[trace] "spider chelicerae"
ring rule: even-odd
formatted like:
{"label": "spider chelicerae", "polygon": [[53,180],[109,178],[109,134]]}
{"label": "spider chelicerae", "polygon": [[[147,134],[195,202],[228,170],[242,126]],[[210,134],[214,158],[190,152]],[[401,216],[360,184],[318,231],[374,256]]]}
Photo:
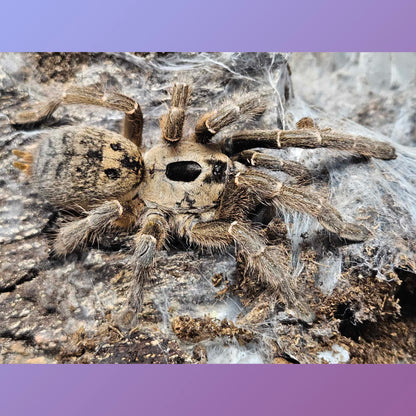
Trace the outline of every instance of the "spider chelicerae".
{"label": "spider chelicerae", "polygon": [[[136,231],[130,262],[134,275],[123,316],[125,322],[133,322],[141,306],[143,287],[149,276],[156,253],[170,235],[176,235],[202,248],[219,249],[235,244],[248,273],[266,284],[278,294],[288,308],[292,308],[301,320],[313,321],[313,313],[302,300],[285,259],[282,246],[268,240],[268,229],[275,227],[280,207],[305,213],[315,217],[324,228],[348,240],[364,241],[370,233],[364,226],[345,222],[338,211],[319,194],[303,186],[310,181],[310,173],[303,164],[278,158],[252,149],[259,148],[281,149],[290,147],[313,148],[323,147],[349,151],[369,157],[395,159],[395,149],[386,143],[318,128],[309,117],[302,119],[295,130],[255,130],[235,131],[216,144],[213,139],[217,133],[236,122],[261,114],[266,109],[258,95],[251,93],[234,97],[211,112],[202,115],[196,123],[192,133],[183,137],[185,113],[192,89],[186,84],[177,83],[172,88],[169,112],[160,118],[161,143],[147,151],[143,150],[142,136],[143,118],[139,103],[127,96],[98,86],[71,87],[61,97],[35,109],[17,114],[12,124],[22,127],[40,124],[49,118],[60,104],[89,104],[125,112],[122,134],[95,127],[75,126],[54,128],[33,151],[15,150],[15,155],[21,158],[13,164],[31,176],[31,181],[41,195],[56,208],[76,210],[83,215],[61,226],[54,240],[53,249],[59,255],[65,255],[84,245],[90,239],[105,232],[109,228],[118,227]],[[266,206],[272,210],[274,219],[260,227],[251,220],[259,206]],[[297,179],[297,185],[284,183],[267,173],[266,169],[285,173]]]}

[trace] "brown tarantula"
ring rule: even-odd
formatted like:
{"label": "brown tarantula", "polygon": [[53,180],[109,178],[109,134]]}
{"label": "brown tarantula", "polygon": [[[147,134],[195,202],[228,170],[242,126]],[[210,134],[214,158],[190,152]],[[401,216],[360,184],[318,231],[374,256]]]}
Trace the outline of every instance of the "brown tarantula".
{"label": "brown tarantula", "polygon": [[343,221],[341,214],[319,195],[301,186],[290,186],[261,171],[257,167],[285,172],[305,183],[309,178],[309,171],[299,163],[283,160],[249,149],[298,147],[307,148],[327,147],[354,152],[370,157],[393,159],[396,151],[389,144],[317,128],[310,119],[302,119],[295,130],[257,130],[237,131],[215,145],[210,141],[216,133],[240,119],[248,118],[261,113],[265,109],[257,95],[249,94],[243,95],[221,105],[218,109],[204,115],[197,121],[193,134],[183,138],[185,110],[191,91],[187,84],[174,84],[170,109],[161,119],[162,143],[141,154],[143,117],[140,106],[136,101],[122,94],[104,90],[96,86],[70,88],[62,96],[35,111],[18,114],[13,124],[23,126],[39,123],[48,119],[60,104],[90,104],[125,112],[122,135],[105,129],[92,127],[60,127],[42,141],[34,152],[15,150],[15,154],[23,160],[13,164],[30,175],[38,191],[55,207],[83,211],[84,216],[62,225],[52,246],[57,254],[64,255],[83,245],[90,237],[102,233],[110,226],[137,229],[134,251],[130,261],[135,274],[126,307],[132,318],[141,306],[143,287],[153,263],[156,251],[162,247],[168,235],[177,235],[200,247],[220,249],[235,244],[248,272],[276,291],[287,306],[296,311],[299,318],[307,321],[312,319],[313,315],[297,293],[296,286],[284,261],[284,249],[269,242],[267,238],[267,224],[261,229],[249,219],[259,206],[269,206],[276,214],[280,206],[305,213],[314,217],[328,230],[348,240],[362,241],[370,234],[365,227]]}

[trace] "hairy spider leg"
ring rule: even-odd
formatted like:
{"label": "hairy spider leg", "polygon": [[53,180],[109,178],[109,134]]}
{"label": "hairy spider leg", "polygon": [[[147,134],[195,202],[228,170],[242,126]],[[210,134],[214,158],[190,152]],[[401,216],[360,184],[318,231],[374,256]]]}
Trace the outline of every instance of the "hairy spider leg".
{"label": "hairy spider leg", "polygon": [[394,147],[387,143],[374,140],[360,136],[354,136],[333,131],[329,129],[321,130],[317,128],[311,128],[307,127],[294,130],[249,130],[239,131],[224,139],[221,144],[223,152],[228,155],[233,155],[252,148],[286,148],[290,147],[309,148],[329,148],[343,150],[360,154],[365,156],[388,160],[396,157],[395,151]]}
{"label": "hairy spider leg", "polygon": [[266,241],[257,230],[253,229],[253,226],[245,222],[239,221],[214,220],[205,222],[198,222],[182,229],[182,233],[187,237],[190,242],[206,248],[220,248],[235,243],[238,250],[245,260],[246,272],[253,274],[276,293],[280,293],[282,299],[289,307],[293,308],[299,319],[309,322],[313,321],[314,315],[306,304],[302,302],[298,292],[296,282],[291,274],[289,256],[282,245],[267,245]]}
{"label": "hairy spider leg", "polygon": [[256,196],[259,202],[264,202],[269,201],[277,205],[310,215],[318,220],[323,227],[343,238],[354,241],[363,241],[369,237],[370,233],[364,226],[345,222],[342,218],[341,214],[333,207],[320,195],[310,190],[306,191],[286,185],[270,175],[251,170],[246,170],[236,175],[235,180],[235,184],[249,190],[252,194]]}
{"label": "hairy spider leg", "polygon": [[168,113],[163,115],[160,119],[160,126],[162,133],[162,139],[169,143],[173,144],[179,142],[183,135],[183,128],[185,120],[185,111],[191,92],[189,85],[180,83],[174,84],[172,92],[171,105]]}
{"label": "hairy spider leg", "polygon": [[138,147],[140,147],[142,143],[143,116],[140,106],[137,101],[125,95],[112,91],[108,91],[97,85],[92,85],[83,87],[73,86],[68,88],[63,94],[61,98],[53,100],[46,104],[36,106],[36,110],[25,111],[18,113],[11,124],[27,127],[40,124],[50,118],[52,115],[61,104],[81,104],[94,105],[124,112],[125,114],[122,131],[123,135]]}
{"label": "hairy spider leg", "polygon": [[71,253],[77,248],[85,244],[88,239],[91,235],[98,235],[103,233],[107,227],[111,226],[115,220],[119,219],[123,213],[123,209],[121,205],[116,199],[112,201],[108,201],[88,212],[86,217],[79,220],[71,221],[61,227],[54,241],[53,248],[56,254],[61,255],[65,255]]}
{"label": "hairy spider leg", "polygon": [[135,238],[135,246],[133,254],[130,259],[129,263],[133,271],[133,278],[128,297],[128,305],[129,309],[136,311],[141,308],[143,299],[143,287],[149,277],[150,272],[153,266],[156,252],[161,249],[166,239],[168,230],[168,224],[162,213],[156,210],[150,209],[144,212],[141,216],[141,227],[139,232]]}
{"label": "hairy spider leg", "polygon": [[295,178],[298,185],[306,185],[312,183],[312,176],[310,171],[305,166],[300,163],[286,160],[253,150],[246,150],[236,154],[233,159],[247,166],[258,167],[263,167],[273,171],[281,171]]}
{"label": "hairy spider leg", "polygon": [[203,143],[208,143],[216,133],[239,120],[249,119],[265,111],[265,107],[260,101],[258,94],[252,93],[234,97],[234,99],[226,101],[216,110],[204,114],[196,123],[194,138],[196,142]]}

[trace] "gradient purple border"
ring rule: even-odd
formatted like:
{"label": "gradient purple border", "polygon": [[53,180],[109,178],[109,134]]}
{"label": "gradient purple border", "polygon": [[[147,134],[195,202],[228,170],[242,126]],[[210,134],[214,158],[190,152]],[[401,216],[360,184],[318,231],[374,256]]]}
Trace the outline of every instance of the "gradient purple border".
{"label": "gradient purple border", "polygon": [[[213,0],[207,2],[176,0],[164,5],[159,1],[122,0],[107,2],[95,0],[72,0],[68,2],[45,0],[23,2],[16,0],[1,4],[0,51],[236,51],[416,51],[416,2],[412,0],[348,0],[343,2],[332,0],[239,1]],[[416,367],[407,365],[386,366],[273,366],[269,365],[209,366],[91,366],[44,366],[2,365],[0,369],[0,415],[101,415],[215,415],[219,414],[242,415],[335,415],[339,416],[372,415],[416,415]]]}
{"label": "gradient purple border", "polygon": [[68,1],[48,0],[24,1],[3,1],[1,6],[0,51],[320,51],[415,51],[415,32],[416,2],[412,0],[283,0],[211,0],[203,2],[196,0],[175,0],[170,2],[161,0],[72,0]]}
{"label": "gradient purple border", "polygon": [[341,366],[295,365],[198,366],[186,365],[109,365],[95,366],[47,365],[39,366],[5,365],[0,368],[0,381],[1,391],[0,414],[9,416],[20,415],[64,416],[85,415],[115,416],[134,415],[196,415],[201,416],[226,415],[309,415],[353,416],[358,415],[397,416],[414,416],[416,412],[414,367],[401,365],[369,366],[345,365]]}

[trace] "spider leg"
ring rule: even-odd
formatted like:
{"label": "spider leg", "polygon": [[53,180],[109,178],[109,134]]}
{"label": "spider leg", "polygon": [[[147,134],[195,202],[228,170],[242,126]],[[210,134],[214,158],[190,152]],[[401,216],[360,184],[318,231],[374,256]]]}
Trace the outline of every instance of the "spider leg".
{"label": "spider leg", "polygon": [[202,143],[208,143],[212,138],[216,134],[222,129],[243,118],[249,119],[256,115],[260,114],[265,110],[265,106],[261,103],[257,94],[252,93],[240,96],[225,102],[215,111],[204,114],[197,122],[195,128],[195,141]]}
{"label": "spider leg", "polygon": [[36,110],[20,112],[15,117],[11,124],[22,126],[30,126],[39,124],[47,120],[56,110],[62,104],[83,104],[94,105],[124,112],[125,114],[122,134],[140,148],[142,139],[143,115],[139,104],[133,99],[125,95],[112,91],[108,91],[99,86],[95,85],[83,87],[73,86],[67,89],[63,94],[61,98],[55,99],[44,105],[39,105]]}
{"label": "spider leg", "polygon": [[168,114],[163,115],[160,120],[160,124],[162,132],[162,139],[169,143],[175,143],[182,139],[185,117],[185,109],[191,93],[190,87],[186,84],[177,83],[173,85],[171,104]]}
{"label": "spider leg", "polygon": [[250,166],[263,167],[275,171],[281,171],[293,177],[295,177],[299,185],[306,185],[312,183],[312,176],[310,171],[305,166],[300,163],[286,160],[252,150],[246,150],[237,154],[234,159],[243,164]]}
{"label": "spider leg", "polygon": [[76,248],[85,244],[89,236],[93,234],[99,235],[116,220],[120,218],[123,213],[123,209],[121,205],[117,200],[108,201],[96,208],[89,211],[87,216],[79,220],[75,220],[68,223],[61,227],[52,246],[56,254],[61,255],[65,255],[73,252]]}
{"label": "spider leg", "polygon": [[149,277],[151,269],[153,265],[156,251],[160,249],[163,245],[167,236],[168,224],[163,214],[155,210],[148,210],[141,216],[142,226],[140,231],[135,238],[135,246],[134,251],[129,261],[131,267],[134,275],[129,292],[127,310],[126,312],[133,313],[141,309],[143,298],[143,287]]}
{"label": "spider leg", "polygon": [[296,211],[305,213],[314,217],[328,230],[344,238],[354,241],[363,241],[368,237],[370,233],[365,227],[355,224],[345,222],[339,212],[333,207],[320,195],[309,190],[305,191],[286,185],[269,175],[251,170],[246,170],[236,175],[235,180],[237,187],[242,187],[247,189],[258,198],[259,201],[269,201]]}
{"label": "spider leg", "polygon": [[290,147],[309,148],[329,148],[343,150],[357,153],[365,156],[388,160],[396,157],[395,151],[394,147],[387,143],[374,140],[360,136],[355,136],[333,131],[329,129],[321,130],[317,128],[311,128],[309,123],[304,123],[307,127],[301,128],[294,130],[250,130],[240,131],[223,140],[221,144],[224,153],[228,155],[234,155],[248,149],[259,147],[266,148],[286,148]]}
{"label": "spider leg", "polygon": [[297,291],[296,283],[290,275],[288,254],[281,245],[271,246],[266,244],[266,242],[259,231],[254,229],[250,224],[240,221],[217,220],[195,223],[183,228],[182,233],[186,235],[190,242],[195,243],[203,247],[214,248],[222,248],[235,242],[239,251],[245,260],[246,267],[247,271],[257,276],[259,280],[266,284],[273,290],[280,293],[284,302],[290,307],[293,307],[299,318],[307,322],[314,320],[313,315],[308,306],[301,301]]}

